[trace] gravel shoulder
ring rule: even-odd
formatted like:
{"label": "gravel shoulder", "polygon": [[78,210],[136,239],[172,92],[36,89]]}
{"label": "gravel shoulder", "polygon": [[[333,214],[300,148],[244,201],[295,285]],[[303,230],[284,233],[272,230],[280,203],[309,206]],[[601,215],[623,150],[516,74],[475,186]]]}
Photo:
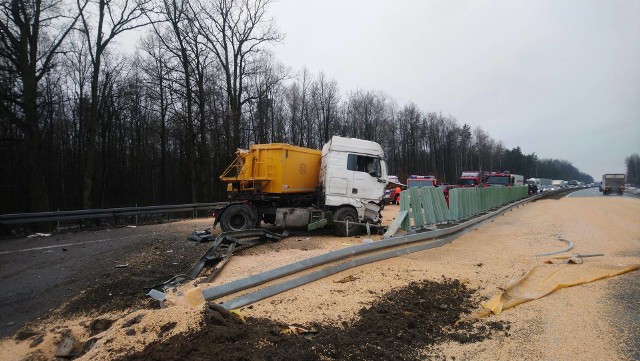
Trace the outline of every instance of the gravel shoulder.
{"label": "gravel shoulder", "polygon": [[[533,255],[562,249],[566,245],[557,239],[558,235],[571,240],[575,246],[569,253],[605,253],[603,257],[590,258],[586,262],[606,264],[640,264],[640,200],[629,198],[603,198],[564,198],[557,200],[541,200],[521,206],[478,227],[443,247],[407,255],[351,269],[242,308],[240,312],[244,317],[266,319],[286,325],[337,324],[357,316],[359,311],[393,291],[417,282],[453,279],[476,291],[476,302],[488,299],[508,283],[544,260]],[[186,236],[194,230],[208,228],[209,220],[194,220],[168,224],[110,231],[114,242],[104,242],[105,251],[93,257],[78,252],[78,266],[57,282],[47,281],[53,288],[43,288],[41,283],[25,279],[22,283],[35,285],[27,292],[21,292],[13,282],[15,274],[56,274],[55,268],[61,266],[51,260],[51,255],[34,251],[0,254],[0,286],[3,290],[1,319],[3,324],[25,312],[24,321],[42,318],[25,326],[44,336],[44,342],[32,347],[33,337],[17,341],[15,334],[0,340],[0,359],[9,360],[50,355],[65,334],[73,334],[79,339],[91,337],[90,323],[97,318],[107,318],[122,323],[144,312],[144,317],[135,335],[125,335],[126,327],[114,327],[98,334],[97,344],[82,359],[111,359],[142,350],[148,343],[199,329],[202,316],[199,310],[176,307],[161,310],[147,299],[139,289],[185,270],[210,246],[186,241]],[[489,319],[510,325],[510,332],[474,342],[464,343],[449,341],[422,350],[424,358],[489,360],[532,359],[637,359],[640,336],[637,319],[639,272],[635,271],[613,278],[560,290],[544,298],[523,304]],[[347,246],[361,243],[364,237],[337,238],[325,236],[296,236],[236,253],[211,285],[224,283]],[[59,288],[71,288],[70,293],[57,294],[37,315],[25,311],[31,307],[28,301],[52,294]],[[93,233],[64,236],[58,243],[82,242],[107,236]],[[28,263],[27,258],[44,256],[42,269],[31,271],[18,265]],[[57,257],[65,257],[83,246],[54,251]],[[387,206],[384,222],[390,222],[398,206]],[[116,263],[129,264],[127,268],[115,269]],[[100,278],[107,268],[112,276]],[[3,244],[3,250],[16,251]],[[176,323],[168,330],[162,326]],[[120,291],[129,285],[129,292]]]}

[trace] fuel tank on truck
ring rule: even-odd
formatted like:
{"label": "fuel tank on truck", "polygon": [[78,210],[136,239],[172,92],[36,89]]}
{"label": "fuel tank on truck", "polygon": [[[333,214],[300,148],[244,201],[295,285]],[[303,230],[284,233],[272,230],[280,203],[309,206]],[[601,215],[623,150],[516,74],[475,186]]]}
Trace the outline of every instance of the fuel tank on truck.
{"label": "fuel tank on truck", "polygon": [[272,143],[270,144],[257,144],[250,146],[249,150],[238,150],[236,159],[225,171],[219,179],[229,183],[230,190],[239,191],[254,191],[263,193],[282,194],[313,193],[318,188],[321,157],[321,151],[282,143]]}

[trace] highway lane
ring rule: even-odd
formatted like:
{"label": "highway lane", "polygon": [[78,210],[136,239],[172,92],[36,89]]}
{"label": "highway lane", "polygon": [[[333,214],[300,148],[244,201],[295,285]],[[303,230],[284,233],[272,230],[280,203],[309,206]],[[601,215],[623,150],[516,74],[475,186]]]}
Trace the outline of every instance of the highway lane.
{"label": "highway lane", "polygon": [[[186,236],[195,230],[210,227],[210,218],[205,218],[164,224],[150,225],[133,228],[128,227],[69,233],[52,234],[48,237],[32,237],[16,238],[0,241],[0,338],[10,335],[27,322],[49,315],[51,311],[86,290],[97,287],[96,293],[103,294],[106,303],[114,303],[129,296],[112,290],[106,285],[118,276],[131,274],[132,279],[130,283],[131,293],[139,293],[144,298],[144,288],[163,281],[188,267],[210,246],[186,241]],[[170,260],[157,264],[157,271],[152,268],[143,269],[140,261],[125,268],[116,268],[116,265],[129,263],[128,259],[143,252],[157,253],[168,252]],[[145,271],[158,274],[144,275]]]}
{"label": "highway lane", "polygon": [[[630,359],[640,360],[640,324],[640,315],[637,311],[640,306],[640,272],[633,272],[628,275],[612,280],[611,284],[612,298],[620,301],[615,303],[611,313],[617,315],[617,319],[613,323],[615,329],[622,335],[628,335],[621,343]],[[616,194],[604,195],[600,192],[598,187],[583,189],[568,194],[566,198],[585,197],[605,197],[616,198],[620,197],[640,199],[640,195],[635,195],[628,193],[621,195]],[[640,254],[640,249],[635,252]]]}
{"label": "highway lane", "polygon": [[[591,188],[581,189],[574,192],[569,193],[566,197],[568,198],[573,197],[619,197],[622,195],[614,194],[604,195],[600,192],[598,187],[593,187]],[[621,196],[625,197],[640,198],[640,196],[627,193],[625,193]]]}

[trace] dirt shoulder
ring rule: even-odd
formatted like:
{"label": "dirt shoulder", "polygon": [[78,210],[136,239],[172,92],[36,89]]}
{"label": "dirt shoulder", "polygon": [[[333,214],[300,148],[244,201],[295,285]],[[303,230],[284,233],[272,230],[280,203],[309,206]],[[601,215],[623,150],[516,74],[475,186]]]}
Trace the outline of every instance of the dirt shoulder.
{"label": "dirt shoulder", "polygon": [[[267,332],[278,334],[278,328],[292,325],[327,330],[329,325],[342,325],[343,330],[368,317],[362,310],[370,309],[399,290],[415,292],[418,286],[444,288],[433,284],[449,284],[441,299],[450,299],[455,292],[469,307],[455,312],[467,312],[528,270],[545,260],[533,255],[563,249],[566,245],[558,240],[558,234],[574,243],[573,253],[605,253],[604,257],[594,257],[587,260],[590,264],[640,264],[640,200],[624,198],[564,198],[559,200],[542,200],[519,207],[488,223],[479,226],[451,243],[439,248],[407,255],[351,269],[242,308],[239,312],[246,320],[269,320],[275,324]],[[569,359],[579,355],[583,359],[633,359],[638,353],[637,290],[640,271],[636,271],[613,278],[560,290],[541,299],[526,303],[484,320],[475,329],[495,325],[494,330],[482,332],[471,342],[463,342],[456,336],[425,344],[416,343],[417,355],[450,359]],[[94,338],[94,345],[82,359],[112,359],[127,355],[140,355],[148,344],[176,343],[181,334],[194,337],[211,325],[204,319],[212,317],[220,323],[220,318],[204,311],[176,307],[160,310],[149,304],[134,302],[136,306],[109,308],[80,316],[72,312],[62,313],[61,317],[32,324],[29,328],[38,335],[16,340],[15,336],[2,340],[0,358],[4,360],[22,359],[29,355],[50,355],[65,336],[71,334],[79,341]],[[364,237],[335,238],[331,236],[294,236],[279,242],[260,246],[235,254],[212,285],[224,283],[347,246],[361,243]],[[186,230],[198,225],[175,226],[176,234],[168,238],[166,250],[143,248],[121,261],[144,259],[146,253],[167,256],[167,250],[180,249],[179,245],[185,244]],[[115,321],[107,330],[92,330],[91,326],[98,317]],[[385,221],[389,223],[397,206],[385,208]],[[414,313],[406,311],[398,313],[406,326]],[[143,268],[169,262],[168,257],[160,257]],[[164,359],[179,358],[178,350],[173,354],[163,354]],[[38,336],[44,341],[30,347]],[[455,280],[463,289],[446,280]],[[390,346],[398,343],[387,337]],[[397,307],[387,303],[387,310]],[[416,335],[429,334],[424,329]],[[289,343],[276,338],[273,342]],[[350,339],[362,333],[351,333]]]}

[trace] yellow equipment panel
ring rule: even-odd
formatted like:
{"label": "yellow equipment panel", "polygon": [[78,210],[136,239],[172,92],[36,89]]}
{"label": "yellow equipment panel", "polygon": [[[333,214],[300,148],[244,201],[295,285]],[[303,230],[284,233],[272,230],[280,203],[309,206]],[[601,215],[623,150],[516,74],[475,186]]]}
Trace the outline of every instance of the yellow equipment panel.
{"label": "yellow equipment panel", "polygon": [[271,144],[258,144],[250,146],[249,151],[238,151],[238,158],[225,171],[219,179],[230,183],[232,189],[236,191],[251,191],[263,193],[312,193],[318,188],[321,157],[321,151],[282,143],[275,143]]}

